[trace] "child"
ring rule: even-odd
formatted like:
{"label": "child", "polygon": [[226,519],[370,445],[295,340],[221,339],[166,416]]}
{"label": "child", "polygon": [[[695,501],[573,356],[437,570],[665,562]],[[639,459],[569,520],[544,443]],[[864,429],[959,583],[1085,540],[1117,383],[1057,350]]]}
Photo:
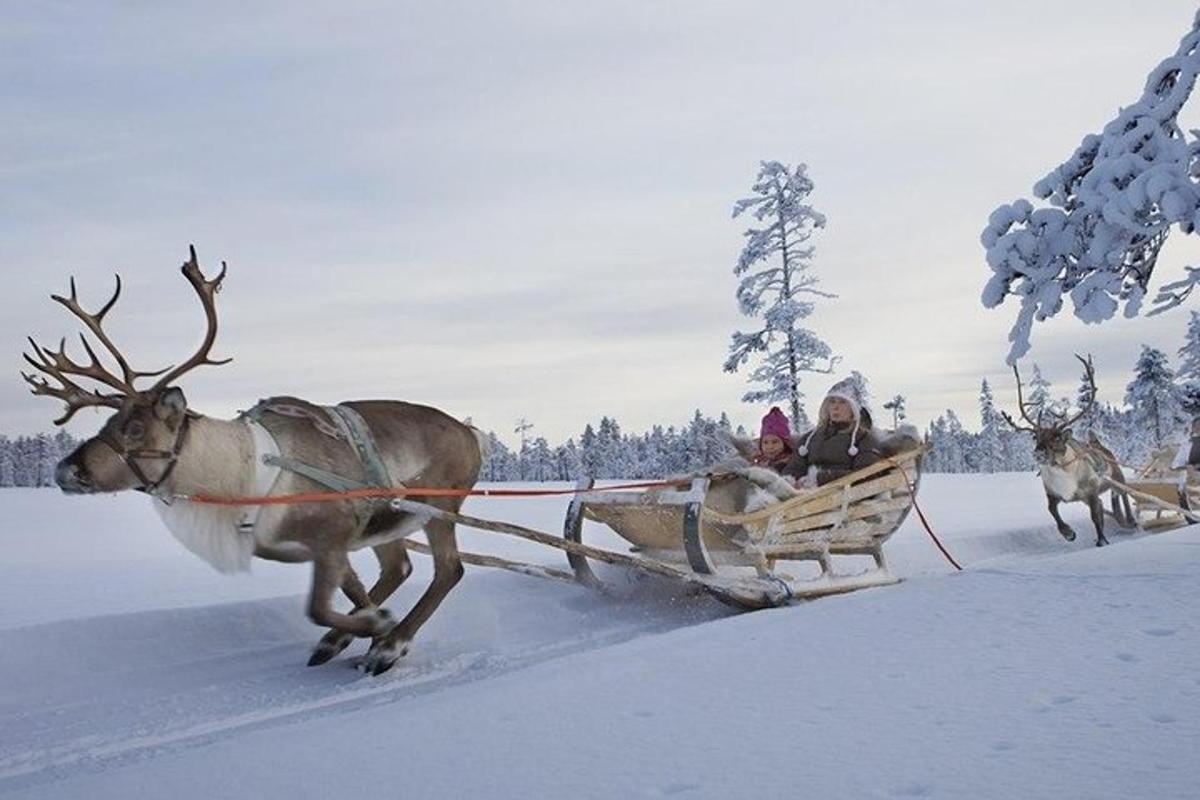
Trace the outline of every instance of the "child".
{"label": "child", "polygon": [[829,390],[820,408],[818,423],[808,434],[799,440],[795,455],[785,467],[784,472],[806,486],[813,483],[821,485],[873,464],[880,459],[881,438],[874,430],[870,414],[862,405],[855,386],[848,381],[841,381]]}
{"label": "child", "polygon": [[772,407],[762,420],[761,424],[758,453],[753,460],[754,465],[768,468],[780,473],[792,457],[790,424],[786,415],[777,407]]}

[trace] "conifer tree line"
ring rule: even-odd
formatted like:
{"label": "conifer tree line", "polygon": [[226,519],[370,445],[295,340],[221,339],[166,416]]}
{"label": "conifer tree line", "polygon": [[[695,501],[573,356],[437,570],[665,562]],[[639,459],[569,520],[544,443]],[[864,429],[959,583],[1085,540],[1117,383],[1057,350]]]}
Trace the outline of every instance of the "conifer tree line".
{"label": "conifer tree line", "polygon": [[53,435],[41,434],[11,438],[0,434],[0,487],[39,487],[54,486],[54,472],[57,462],[76,448],[79,442],[63,430]]}
{"label": "conifer tree line", "polygon": [[714,420],[697,410],[688,424],[679,427],[655,425],[650,431],[636,434],[623,432],[615,419],[605,416],[595,425],[588,423],[578,437],[572,437],[562,444],[552,445],[544,437],[531,435],[532,427],[525,419],[520,420],[515,430],[522,438],[516,450],[509,447],[492,432],[488,432],[490,454],[483,467],[479,480],[490,481],[573,481],[585,476],[601,479],[655,479],[689,472],[728,459],[733,453],[726,439],[731,432],[744,437],[748,435],[740,426],[734,432],[726,414]]}
{"label": "conifer tree line", "polygon": [[[1132,466],[1144,465],[1157,450],[1175,446],[1187,438],[1189,420],[1200,413],[1200,312],[1192,312],[1183,345],[1177,352],[1179,365],[1173,369],[1167,352],[1144,345],[1135,363],[1133,377],[1126,386],[1122,405],[1098,404],[1072,428],[1075,436],[1085,440],[1093,432],[1124,464]],[[949,409],[930,424],[924,437],[931,449],[924,464],[927,472],[980,472],[1021,471],[1034,468],[1031,436],[1014,430],[1000,416],[998,403],[1018,419],[1015,387],[1011,381],[1001,390],[1005,395],[998,401],[986,379],[981,383],[979,430],[974,432],[966,430],[959,416]],[[1088,403],[1090,388],[1082,377],[1072,392],[1056,395],[1035,364],[1026,375],[1023,371],[1026,405],[1033,413],[1065,414]],[[1097,381],[1103,381],[1102,370]]]}
{"label": "conifer tree line", "polygon": [[[697,411],[686,425],[665,427],[658,425],[643,433],[625,433],[615,419],[605,416],[562,444],[551,445],[545,437],[533,435],[534,426],[522,418],[515,429],[521,444],[511,449],[493,431],[487,434],[491,451],[479,478],[485,481],[574,481],[585,475],[601,479],[656,479],[690,472],[732,457],[727,435],[752,436],[739,426],[735,432],[726,414],[714,419]],[[1156,450],[1178,444],[1186,437],[1189,420],[1200,413],[1200,312],[1192,312],[1183,346],[1178,351],[1178,366],[1173,368],[1167,353],[1144,345],[1137,360],[1121,406],[1099,404],[1073,427],[1076,437],[1085,438],[1093,431],[1126,465],[1143,465]],[[923,464],[926,471],[948,473],[1022,471],[1034,469],[1031,436],[1012,429],[1001,417],[1001,407],[1016,415],[1016,394],[1011,380],[999,388],[1001,398],[985,378],[981,383],[978,430],[969,431],[955,412],[949,409],[927,427],[924,438],[930,449]],[[0,434],[0,486],[54,486],[54,465],[80,443],[66,432],[10,438]],[[1035,413],[1066,414],[1090,400],[1083,376],[1074,391],[1057,393],[1034,364],[1024,378],[1027,407]],[[904,420],[905,399],[900,394],[885,403],[893,424]]]}

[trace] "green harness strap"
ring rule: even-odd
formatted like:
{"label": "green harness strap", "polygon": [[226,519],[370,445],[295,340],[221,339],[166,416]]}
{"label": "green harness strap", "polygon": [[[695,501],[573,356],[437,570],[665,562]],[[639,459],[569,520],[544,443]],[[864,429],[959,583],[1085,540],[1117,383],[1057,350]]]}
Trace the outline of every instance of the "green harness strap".
{"label": "green harness strap", "polygon": [[[264,463],[298,474],[333,491],[340,492],[373,487],[390,488],[394,485],[368,425],[359,413],[345,404],[322,408],[337,425],[339,435],[349,443],[363,467],[369,482],[352,479],[289,457],[269,455],[263,457]],[[357,539],[365,529],[376,510],[389,502],[385,497],[355,501],[356,525],[353,538]],[[270,401],[263,401],[242,415],[260,423],[263,414],[272,411]]]}

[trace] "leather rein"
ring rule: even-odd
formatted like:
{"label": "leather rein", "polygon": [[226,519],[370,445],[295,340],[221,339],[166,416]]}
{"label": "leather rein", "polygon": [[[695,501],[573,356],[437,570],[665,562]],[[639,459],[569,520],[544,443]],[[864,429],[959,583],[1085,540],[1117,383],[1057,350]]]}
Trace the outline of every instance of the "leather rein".
{"label": "leather rein", "polygon": [[[174,444],[170,450],[143,448],[130,449],[113,437],[105,433],[99,434],[96,438],[112,450],[141,483],[135,490],[154,495],[162,484],[170,477],[176,466],[190,427],[190,414],[185,413],[176,434]],[[156,480],[149,480],[138,460],[155,460],[168,462]]]}

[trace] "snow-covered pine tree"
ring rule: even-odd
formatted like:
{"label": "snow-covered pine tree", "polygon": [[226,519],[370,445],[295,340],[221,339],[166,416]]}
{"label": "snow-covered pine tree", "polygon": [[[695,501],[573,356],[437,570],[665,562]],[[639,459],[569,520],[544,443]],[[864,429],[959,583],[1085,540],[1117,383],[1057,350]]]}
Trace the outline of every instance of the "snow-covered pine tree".
{"label": "snow-covered pine tree", "polygon": [[486,435],[488,442],[488,449],[489,453],[481,468],[480,479],[491,482],[499,482],[516,480],[516,457],[507,446],[497,436],[494,432],[488,431]]}
{"label": "snow-covered pine tree", "polygon": [[968,453],[973,449],[971,440],[973,437],[964,430],[956,414],[948,408],[944,415],[940,416],[931,426],[929,439],[939,472],[960,473],[968,471]]}
{"label": "snow-covered pine tree", "polygon": [[12,443],[8,440],[6,436],[0,435],[0,487],[11,487],[15,485],[15,474]]}
{"label": "snow-covered pine tree", "polygon": [[1181,381],[1187,381],[1200,380],[1200,312],[1191,311],[1189,321],[1185,335],[1184,343],[1177,352],[1180,358],[1180,364],[1175,377]]}
{"label": "snow-covered pine tree", "polygon": [[526,465],[527,473],[526,480],[539,481],[548,481],[557,479],[557,465],[552,451],[546,439],[540,436],[535,438],[529,446]]}
{"label": "snow-covered pine tree", "polygon": [[1032,366],[1032,373],[1029,383],[1029,389],[1026,404],[1035,419],[1039,419],[1043,414],[1051,411],[1051,393],[1052,385],[1043,375],[1038,365],[1035,362]]}
{"label": "snow-covered pine tree", "polygon": [[582,464],[580,452],[573,438],[569,438],[566,442],[555,449],[556,479],[566,481],[576,481],[582,476]]}
{"label": "snow-covered pine tree", "polygon": [[594,478],[600,478],[600,455],[597,445],[597,437],[594,429],[591,424],[587,423],[580,436],[580,454],[582,467],[584,475]]}
{"label": "snow-covered pine tree", "polygon": [[60,458],[58,448],[53,440],[49,435],[42,433],[35,437],[36,445],[35,450],[36,456],[36,487],[51,487],[55,485],[54,478],[57,464]]}
{"label": "snow-covered pine tree", "polygon": [[615,419],[603,416],[600,421],[596,434],[596,445],[598,462],[600,471],[598,477],[609,478],[621,478],[629,474],[630,465],[622,446],[620,427]]}
{"label": "snow-covered pine tree", "polygon": [[1007,425],[996,408],[993,394],[986,378],[981,383],[979,403],[980,403],[981,426],[979,435],[976,439],[974,451],[975,457],[973,467],[975,471],[991,473],[1004,470],[1006,458],[1004,436]]}
{"label": "snow-covered pine tree", "polygon": [[1178,384],[1180,400],[1186,413],[1190,415],[1200,414],[1200,312],[1191,311],[1183,346],[1177,351],[1180,358],[1180,365],[1176,373],[1176,379]]}
{"label": "snow-covered pine tree", "polygon": [[517,452],[517,480],[527,480],[529,472],[528,462],[530,455],[531,442],[528,434],[535,426],[524,417],[520,417],[517,421],[513,430],[519,437],[519,448]]}
{"label": "snow-covered pine tree", "polygon": [[1091,381],[1085,369],[1080,378],[1080,383],[1076,391],[1075,402],[1079,408],[1087,408],[1090,404],[1093,410],[1083,415],[1072,427],[1072,432],[1077,438],[1086,439],[1090,433],[1094,431],[1098,434],[1102,427],[1100,420],[1101,409],[1098,404],[1094,404],[1095,397]]}
{"label": "snow-covered pine tree", "polygon": [[893,429],[898,428],[901,422],[906,419],[906,400],[903,395],[897,394],[890,400],[883,404],[883,409],[892,411],[893,423]]}
{"label": "snow-covered pine tree", "polygon": [[[1078,317],[1088,323],[1110,319],[1122,301],[1126,317],[1138,316],[1161,249],[1171,228],[1177,226],[1186,234],[1194,233],[1200,216],[1200,141],[1194,133],[1190,143],[1176,120],[1193,89],[1200,66],[1200,16],[1197,12],[1190,32],[1183,38],[1176,53],[1159,64],[1148,76],[1141,99],[1121,110],[1099,135],[1088,134],[1071,157],[1034,185],[1033,194],[1049,204],[1038,208],[1024,198],[992,212],[981,238],[992,274],[981,296],[984,307],[998,307],[1009,294],[1020,299],[1020,307],[1009,337],[1012,344],[1007,360],[1012,364],[1028,351],[1032,323],[1058,314],[1068,294]],[[1200,280],[1200,268],[1188,267],[1184,279],[1160,287],[1153,314],[1182,303]]]}
{"label": "snow-covered pine tree", "polygon": [[813,312],[813,298],[833,296],[815,288],[818,280],[810,271],[814,248],[807,243],[816,228],[825,227],[825,217],[804,201],[814,188],[803,163],[793,169],[777,161],[764,161],[752,188],[754,195],[736,202],[733,211],[734,219],[748,211],[764,226],[745,231],[746,241],[733,273],[741,278],[735,295],[741,312],[749,318],[762,318],[762,327],[754,332],[734,332],[724,370],[733,373],[754,356],[761,356],[761,362],[750,374],[749,383],[763,387],[745,394],[744,402],[761,403],[788,402],[792,425],[799,429],[810,426],[802,405],[801,372],[831,372],[837,360],[829,346],[812,331],[798,324]]}
{"label": "snow-covered pine tree", "polygon": [[1160,350],[1144,345],[1134,368],[1134,377],[1127,386],[1125,401],[1131,411],[1134,427],[1143,433],[1147,444],[1156,449],[1180,440],[1183,436],[1186,418],[1177,394],[1173,373],[1169,366],[1166,354]]}

